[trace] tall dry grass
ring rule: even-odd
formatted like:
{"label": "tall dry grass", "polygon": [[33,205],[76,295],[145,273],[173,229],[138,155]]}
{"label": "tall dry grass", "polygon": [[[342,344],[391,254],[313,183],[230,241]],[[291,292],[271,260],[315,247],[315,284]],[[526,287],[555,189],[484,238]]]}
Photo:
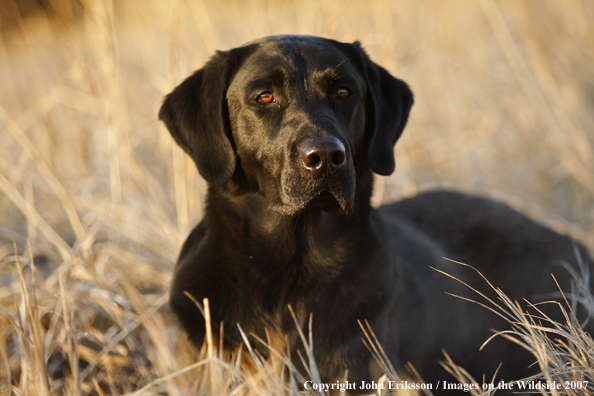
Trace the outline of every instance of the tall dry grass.
{"label": "tall dry grass", "polygon": [[[105,395],[132,392],[147,394],[296,394],[303,373],[279,370],[284,360],[279,357],[274,364],[252,355],[252,375],[210,348],[197,363],[167,310],[167,285],[181,243],[202,214],[205,183],[156,118],[161,98],[216,50],[230,48],[264,35],[288,33],[321,35],[344,41],[361,40],[373,59],[410,84],[417,98],[407,130],[397,146],[397,172],[389,178],[378,178],[374,201],[376,205],[435,186],[451,186],[500,198],[594,248],[594,25],[594,3],[587,1],[391,1],[387,0],[269,1],[150,1],[64,0],[44,1],[45,10],[28,1],[1,0],[0,11],[0,209],[0,393],[20,395],[71,394]],[[315,362],[309,362],[310,375],[315,376]],[[210,380],[197,381],[199,371]],[[387,377],[395,375],[386,364]],[[19,12],[17,5],[29,4]]]}

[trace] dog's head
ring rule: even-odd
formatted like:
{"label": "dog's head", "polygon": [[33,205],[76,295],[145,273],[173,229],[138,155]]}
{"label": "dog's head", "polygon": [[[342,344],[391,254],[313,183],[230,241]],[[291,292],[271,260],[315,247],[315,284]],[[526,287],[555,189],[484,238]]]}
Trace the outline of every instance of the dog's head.
{"label": "dog's head", "polygon": [[372,62],[358,43],[348,44],[312,36],[275,36],[265,38],[226,52],[219,52],[201,69],[188,78],[166,97],[159,114],[176,141],[194,160],[201,175],[212,185],[223,185],[230,182],[236,185],[235,191],[258,193],[266,197],[271,208],[285,214],[295,215],[308,206],[329,210],[336,208],[348,213],[354,206],[357,174],[368,167],[379,175],[390,175],[395,167],[393,147],[405,126],[413,100],[412,93],[404,82],[393,77],[386,70]]}

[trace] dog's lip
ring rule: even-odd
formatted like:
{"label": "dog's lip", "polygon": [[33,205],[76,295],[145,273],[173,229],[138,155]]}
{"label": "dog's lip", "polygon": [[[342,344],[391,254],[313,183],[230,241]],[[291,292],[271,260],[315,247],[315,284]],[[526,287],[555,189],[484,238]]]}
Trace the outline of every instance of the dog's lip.
{"label": "dog's lip", "polygon": [[292,172],[285,172],[281,178],[281,187],[279,193],[274,200],[271,201],[271,209],[291,216],[296,215],[305,210],[310,211],[325,211],[329,212],[340,211],[347,214],[353,211],[355,204],[355,194],[356,190],[355,181],[355,177],[351,169],[346,168],[339,175],[327,175],[317,178],[304,177],[303,175],[296,175]]}
{"label": "dog's lip", "polygon": [[284,202],[280,205],[271,208],[289,216],[294,216],[306,211],[320,211],[333,212],[338,210],[346,214],[350,213],[354,207],[354,198],[348,199],[340,194],[324,189],[310,197],[304,199],[296,200],[291,199],[292,202]]}
{"label": "dog's lip", "polygon": [[320,209],[324,211],[333,211],[339,209],[345,213],[349,213],[353,206],[349,204],[347,200],[343,198],[343,197],[325,190],[323,190],[317,195],[311,199],[310,199],[305,208],[311,207],[313,209]]}

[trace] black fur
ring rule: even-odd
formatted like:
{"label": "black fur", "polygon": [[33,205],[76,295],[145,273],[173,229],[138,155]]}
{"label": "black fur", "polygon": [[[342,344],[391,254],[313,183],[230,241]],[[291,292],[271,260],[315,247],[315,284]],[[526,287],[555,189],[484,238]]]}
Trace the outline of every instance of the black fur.
{"label": "black fur", "polygon": [[[492,334],[490,328],[505,329],[508,325],[486,309],[447,295],[443,292],[478,298],[465,287],[429,267],[441,269],[488,293],[488,287],[472,270],[442,259],[446,257],[471,264],[514,299],[550,299],[542,295],[558,290],[549,273],[554,272],[566,291],[571,283],[567,271],[556,263],[560,260],[577,265],[573,241],[541,226],[503,205],[486,199],[448,192],[431,193],[373,210],[370,206],[372,171],[386,176],[394,170],[393,147],[406,123],[414,99],[407,85],[370,60],[358,43],[348,44],[310,36],[279,36],[265,38],[231,51],[221,52],[167,96],[159,114],[177,142],[196,162],[199,172],[210,184],[204,218],[185,242],[177,265],[171,292],[171,305],[195,345],[202,345],[206,326],[198,307],[183,293],[187,291],[200,301],[209,297],[214,332],[224,322],[224,346],[230,350],[243,344],[236,324],[246,332],[265,338],[265,329],[287,336],[294,357],[301,344],[287,306],[291,304],[304,328],[313,312],[313,347],[323,380],[340,379],[348,368],[350,379],[369,379],[378,373],[369,369],[370,360],[357,320],[368,320],[398,371],[405,373],[404,365],[410,360],[428,382],[449,377],[438,364],[443,349],[477,378],[491,377],[501,361],[500,378],[512,379],[525,375],[532,358],[520,348],[505,339],[495,339],[480,353],[477,348]],[[258,100],[264,92],[276,99],[268,104]],[[345,99],[337,94],[342,87],[350,93]],[[313,152],[313,165],[304,158]],[[586,261],[586,252],[579,246],[579,252]]]}

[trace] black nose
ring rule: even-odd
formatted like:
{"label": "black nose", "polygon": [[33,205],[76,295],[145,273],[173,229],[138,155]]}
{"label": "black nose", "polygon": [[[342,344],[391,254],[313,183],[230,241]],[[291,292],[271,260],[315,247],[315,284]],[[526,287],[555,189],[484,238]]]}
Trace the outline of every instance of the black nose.
{"label": "black nose", "polygon": [[346,154],[345,147],[339,139],[332,137],[327,138],[315,138],[308,140],[302,145],[300,150],[302,163],[305,168],[310,171],[316,176],[327,169],[331,172],[335,172],[346,166]]}

